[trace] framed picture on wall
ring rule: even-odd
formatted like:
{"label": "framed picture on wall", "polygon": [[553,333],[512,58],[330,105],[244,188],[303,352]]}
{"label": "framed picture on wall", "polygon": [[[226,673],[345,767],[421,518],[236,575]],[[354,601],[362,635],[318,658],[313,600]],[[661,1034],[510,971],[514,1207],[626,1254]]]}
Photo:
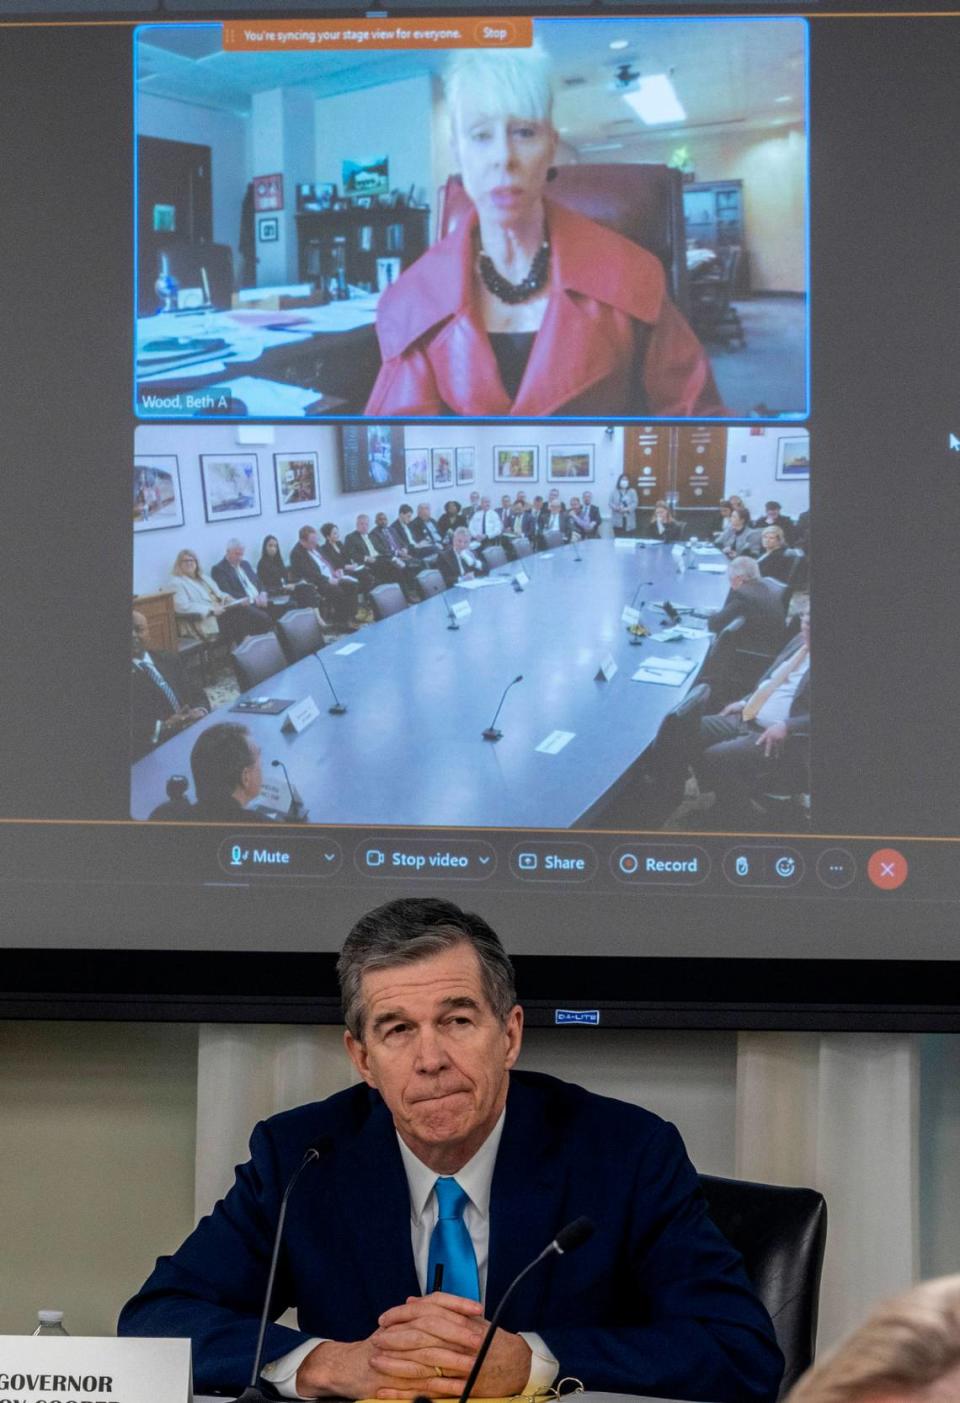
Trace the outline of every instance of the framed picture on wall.
{"label": "framed picture on wall", "polygon": [[810,441],[808,435],[793,437],[782,437],[778,440],[777,459],[775,474],[776,480],[787,481],[809,481],[810,469]]}
{"label": "framed picture on wall", "polygon": [[137,455],[134,462],[133,503],[134,533],[183,526],[184,516],[179,471],[178,458],[172,455]]}
{"label": "framed picture on wall", "polygon": [[584,445],[547,445],[547,481],[551,483],[572,482],[594,482],[594,447],[590,444]]}
{"label": "framed picture on wall", "polygon": [[518,482],[525,483],[538,481],[538,450],[536,446],[526,447],[511,447],[494,447],[494,479],[499,482]]}
{"label": "framed picture on wall", "polygon": [[200,455],[201,479],[203,490],[206,521],[210,523],[239,518],[254,517],[261,515],[261,505],[257,455]]}
{"label": "framed picture on wall", "polygon": [[430,453],[428,449],[405,449],[404,459],[405,463],[405,491],[409,494],[428,490],[430,483]]}
{"label": "framed picture on wall", "polygon": [[472,446],[459,447],[455,450],[456,486],[473,486],[476,480],[475,461],[476,449]]}
{"label": "framed picture on wall", "polygon": [[432,489],[448,488],[454,486],[454,450],[450,448],[433,448],[432,453]]}
{"label": "framed picture on wall", "polygon": [[292,453],[274,454],[274,470],[278,513],[320,507],[318,455],[312,452]]}

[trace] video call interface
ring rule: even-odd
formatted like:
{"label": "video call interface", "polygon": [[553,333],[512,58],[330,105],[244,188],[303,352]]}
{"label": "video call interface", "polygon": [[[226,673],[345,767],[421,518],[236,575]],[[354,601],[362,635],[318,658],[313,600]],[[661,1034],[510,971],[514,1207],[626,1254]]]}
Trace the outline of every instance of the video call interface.
{"label": "video call interface", "polygon": [[[14,87],[4,125],[37,211],[15,215],[11,258],[27,346],[12,375],[10,512],[25,553],[7,597],[24,638],[10,652],[37,680],[5,701],[20,713],[2,815],[10,842],[0,875],[25,913],[20,943],[49,943],[58,881],[114,886],[148,948],[168,912],[200,901],[212,924],[170,937],[183,947],[250,945],[258,917],[231,904],[237,893],[348,913],[402,891],[442,890],[465,904],[521,898],[538,915],[522,938],[536,954],[564,901],[611,915],[602,953],[718,954],[708,909],[728,909],[737,954],[784,955],[771,912],[790,912],[791,955],[894,955],[903,922],[925,910],[927,958],[950,958],[957,882],[956,623],[950,588],[960,447],[956,327],[946,308],[956,277],[956,193],[929,153],[950,128],[953,87],[945,57],[960,18],[564,15],[172,19],[128,25],[0,27],[0,62]],[[18,107],[15,86],[43,66],[73,94],[42,117]],[[56,358],[56,413],[32,395]],[[303,928],[281,920],[278,948],[308,948]],[[639,950],[629,912],[649,918]]]}

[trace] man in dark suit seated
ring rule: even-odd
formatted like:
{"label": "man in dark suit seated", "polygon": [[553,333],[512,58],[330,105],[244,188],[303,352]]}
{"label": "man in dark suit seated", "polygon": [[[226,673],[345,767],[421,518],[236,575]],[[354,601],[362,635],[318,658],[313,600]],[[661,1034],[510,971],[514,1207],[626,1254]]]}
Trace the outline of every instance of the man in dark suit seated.
{"label": "man in dark suit seated", "polygon": [[432,517],[430,504],[422,503],[418,506],[416,516],[411,525],[414,533],[420,545],[427,544],[437,555],[443,548],[443,536],[437,524]]}
{"label": "man in dark suit seated", "polygon": [[723,606],[708,616],[707,623],[711,632],[718,634],[730,623],[739,618],[745,621],[738,635],[737,644],[739,648],[754,652],[773,654],[782,646],[785,628],[784,608],[780,592],[774,591],[763,582],[757,562],[752,557],[740,556],[729,562],[728,571],[729,592]]}
{"label": "man in dark suit seated", "polygon": [[454,531],[451,543],[441,554],[438,560],[438,566],[448,587],[464,579],[477,578],[486,572],[485,564],[479,553],[471,549],[470,534],[468,528],[462,527]]}
{"label": "man in dark suit seated", "polygon": [[587,490],[582,493],[583,508],[591,523],[589,534],[590,538],[598,538],[600,531],[602,519],[599,508],[593,503],[591,491]]}
{"label": "man in dark suit seated", "polygon": [[395,900],[361,918],[347,937],[338,963],[349,1056],[363,1084],[258,1125],[233,1188],[172,1257],[165,1257],[120,1317],[120,1334],[191,1337],[197,1391],[238,1386],[250,1372],[281,1195],[309,1146],[319,1155],[290,1199],[272,1314],[296,1304],[299,1327],[267,1326],[262,1376],[284,1397],[456,1396],[462,1391],[489,1318],[513,1278],[578,1214],[592,1218],[597,1230],[572,1262],[540,1267],[510,1299],[475,1388],[479,1398],[531,1393],[571,1374],[592,1390],[752,1403],[774,1400],[783,1365],[770,1322],[754,1295],[738,1255],[710,1222],[699,1183],[676,1129],[647,1111],[535,1073],[512,1071],[521,1048],[523,1011],[516,1003],[512,966],[497,936],[483,919],[443,900]]}
{"label": "man in dark suit seated", "polygon": [[198,737],[191,752],[190,760],[196,798],[190,817],[194,821],[237,823],[260,823],[268,821],[265,815],[251,811],[246,807],[259,795],[262,785],[261,752],[246,727],[232,723],[220,723],[209,726]]}
{"label": "man in dark suit seated", "polygon": [[732,828],[756,819],[755,797],[762,793],[806,793],[809,789],[810,684],[810,615],[802,615],[801,630],[779,653],[749,696],[730,703],[719,713],[701,718],[699,739],[700,753],[692,763],[701,792],[714,791],[717,800],[710,814]]}
{"label": "man in dark suit seated", "polygon": [[371,533],[369,516],[363,512],[356,517],[356,529],[348,533],[344,541],[344,550],[352,563],[363,567],[372,574],[376,584],[394,581],[401,582],[405,573],[402,563],[393,559],[391,554]]}
{"label": "man in dark suit seated", "polygon": [[159,744],[198,721],[209,712],[209,700],[200,688],[190,684],[178,655],[150,648],[147,620],[141,612],[133,611],[132,618],[131,734],[133,759],[138,759]]}
{"label": "man in dark suit seated", "polygon": [[424,566],[423,562],[412,553],[397,530],[389,524],[386,512],[377,512],[375,519],[375,525],[371,537],[378,549],[387,558],[394,569],[403,572],[396,577],[404,591],[405,596],[412,602],[418,601],[421,596],[415,582],[416,576]]}
{"label": "man in dark suit seated", "polygon": [[502,524],[499,513],[492,509],[489,496],[483,495],[476,512],[472,515],[468,524],[471,540],[476,543],[477,548],[482,550],[486,546],[501,544]]}
{"label": "man in dark suit seated", "polygon": [[320,549],[318,533],[314,526],[305,525],[298,531],[298,541],[291,550],[290,560],[291,570],[297,577],[314,586],[320,599],[320,610],[338,632],[356,632],[355,618],[359,591],[357,583],[342,572],[337,572],[324,557]]}
{"label": "man in dark suit seated", "polygon": [[323,542],[320,548],[321,554],[335,572],[356,582],[361,596],[367,596],[377,582],[374,571],[361,562],[355,561],[341,540],[338,526],[334,523],[329,522],[322,524],[321,531]]}
{"label": "man in dark suit seated", "polygon": [[273,628],[273,621],[267,607],[268,595],[259,587],[254,570],[244,558],[245,548],[242,542],[235,538],[227,542],[224,558],[211,568],[211,577],[224,594],[242,603],[230,607],[233,620],[240,614],[244,622],[243,636],[270,632]]}
{"label": "man in dark suit seated", "polygon": [[782,512],[780,503],[774,500],[766,501],[763,515],[759,516],[753,524],[755,528],[763,529],[768,526],[777,526],[783,531],[785,545],[790,546],[794,544],[796,532],[796,526],[792,519]]}
{"label": "man in dark suit seated", "polygon": [[439,554],[439,548],[430,541],[416,528],[413,510],[408,504],[402,504],[399,509],[397,519],[391,524],[391,530],[411,559],[419,561],[419,569],[434,565]]}

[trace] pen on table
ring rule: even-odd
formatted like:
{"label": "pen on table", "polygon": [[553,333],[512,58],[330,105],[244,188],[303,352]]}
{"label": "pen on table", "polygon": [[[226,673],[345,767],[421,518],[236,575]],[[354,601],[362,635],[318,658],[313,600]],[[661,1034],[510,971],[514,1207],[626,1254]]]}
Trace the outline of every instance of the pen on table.
{"label": "pen on table", "polygon": [[442,1290],[444,1271],[444,1263],[438,1262],[435,1267],[432,1284],[431,1288],[432,1292],[438,1292]]}

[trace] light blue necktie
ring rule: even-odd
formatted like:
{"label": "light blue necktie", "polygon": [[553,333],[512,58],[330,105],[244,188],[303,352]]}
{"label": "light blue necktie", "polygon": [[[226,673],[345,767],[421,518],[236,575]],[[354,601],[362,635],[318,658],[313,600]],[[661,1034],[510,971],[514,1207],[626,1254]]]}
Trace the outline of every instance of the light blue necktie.
{"label": "light blue necktie", "polygon": [[425,1291],[432,1291],[438,1264],[443,1264],[442,1290],[452,1294],[480,1301],[478,1267],[471,1239],[462,1217],[469,1197],[454,1177],[439,1177],[435,1185],[438,1207],[438,1219],[431,1238]]}

